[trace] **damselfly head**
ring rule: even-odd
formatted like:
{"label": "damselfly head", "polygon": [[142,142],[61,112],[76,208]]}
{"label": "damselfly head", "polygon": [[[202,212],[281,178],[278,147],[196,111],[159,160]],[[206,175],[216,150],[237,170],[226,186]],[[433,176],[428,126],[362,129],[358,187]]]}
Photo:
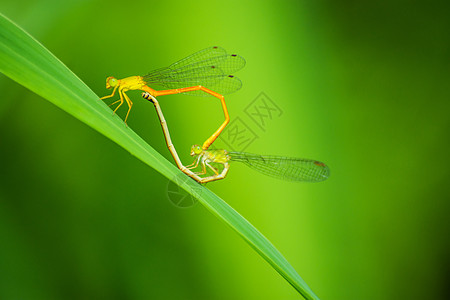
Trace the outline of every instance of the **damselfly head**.
{"label": "damselfly head", "polygon": [[191,148],[191,150],[190,155],[192,156],[199,155],[203,150],[201,146],[199,145],[193,145]]}
{"label": "damselfly head", "polygon": [[106,79],[106,88],[109,89],[116,86],[118,84],[118,80],[114,77],[111,76]]}

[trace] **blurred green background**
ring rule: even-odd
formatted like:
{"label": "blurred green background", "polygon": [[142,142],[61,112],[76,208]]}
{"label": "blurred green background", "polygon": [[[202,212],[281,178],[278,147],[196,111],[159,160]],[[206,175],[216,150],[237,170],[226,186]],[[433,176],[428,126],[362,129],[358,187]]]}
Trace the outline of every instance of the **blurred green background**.
{"label": "blurred green background", "polygon": [[[239,118],[259,137],[245,150],[249,152],[311,158],[326,162],[332,170],[330,180],[315,184],[299,184],[275,180],[240,165],[233,165],[227,179],[207,185],[268,237],[321,299],[448,299],[448,219],[449,111],[450,23],[448,2],[381,1],[375,2],[341,1],[292,1],[270,2],[219,1],[107,1],[2,1],[0,11],[36,38],[101,96],[111,93],[105,89],[105,77],[141,75],[216,44],[245,57],[248,65],[236,74],[244,83],[242,90],[226,97],[232,120]],[[0,74],[0,175],[0,299],[300,299],[298,293],[234,232],[200,205],[182,210],[168,200],[168,180],[95,131],[8,78]],[[159,97],[176,147],[184,162],[190,162],[189,145],[203,142],[224,120],[216,98],[178,96]],[[139,91],[127,93],[135,103],[127,124],[171,162],[153,105],[141,99]],[[244,111],[262,91],[284,112],[266,120],[264,129],[257,126]],[[214,146],[226,147],[220,139]]]}

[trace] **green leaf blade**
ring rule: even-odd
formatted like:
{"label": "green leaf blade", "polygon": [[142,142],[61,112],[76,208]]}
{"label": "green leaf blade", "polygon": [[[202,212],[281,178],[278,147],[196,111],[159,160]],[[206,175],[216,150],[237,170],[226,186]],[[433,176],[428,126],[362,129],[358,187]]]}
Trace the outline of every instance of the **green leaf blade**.
{"label": "green leaf blade", "polygon": [[[32,37],[0,13],[0,72],[49,101],[109,138],[128,151],[133,155],[171,180],[176,177],[184,174],[157,152],[132,130],[124,125],[123,121],[117,116],[112,117],[112,111],[99,99],[97,95],[60,61],[42,45]],[[196,198],[210,211],[234,230],[306,299],[319,299],[277,249],[251,224],[223,200],[206,188],[189,179],[182,182],[173,181]]]}

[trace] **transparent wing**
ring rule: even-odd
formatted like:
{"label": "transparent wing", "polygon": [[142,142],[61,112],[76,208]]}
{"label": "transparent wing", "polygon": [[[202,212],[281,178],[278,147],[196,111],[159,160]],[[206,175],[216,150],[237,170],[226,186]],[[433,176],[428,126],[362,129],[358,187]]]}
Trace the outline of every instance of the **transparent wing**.
{"label": "transparent wing", "polygon": [[[219,75],[215,76],[209,75],[211,76],[199,76],[183,79],[177,79],[165,78],[162,82],[162,80],[156,83],[170,89],[175,89],[184,87],[188,87],[201,85],[222,95],[225,95],[231,93],[240,89],[242,85],[240,79],[232,75],[223,76]],[[208,96],[210,95],[200,90],[196,91],[187,92],[186,94],[198,96]]]}
{"label": "transparent wing", "polygon": [[202,50],[178,61],[167,67],[172,70],[185,71],[191,69],[195,69],[200,67],[211,66],[219,66],[226,73],[232,73],[237,71],[241,69],[245,66],[246,62],[244,58],[239,55],[235,54],[228,54],[224,49],[220,47],[214,46]]}
{"label": "transparent wing", "polygon": [[280,179],[291,181],[319,182],[327,179],[330,174],[329,168],[324,163],[317,161],[308,159],[284,157],[280,156],[269,156],[238,152],[230,152],[229,155],[231,161],[239,161],[264,174]]}
{"label": "transparent wing", "polygon": [[[242,84],[240,79],[230,74],[239,70],[245,66],[245,59],[236,54],[227,54],[223,48],[217,47],[210,47],[189,56],[169,66],[169,67],[156,70],[143,77],[147,84],[152,85],[159,85],[169,89],[173,89],[201,85],[205,87],[221,94],[229,94],[241,88]],[[208,95],[201,91],[185,93],[192,95]]]}
{"label": "transparent wing", "polygon": [[213,57],[222,56],[226,55],[227,53],[225,49],[221,47],[216,46],[212,46],[199,51],[184,58],[176,62],[169,66],[175,69],[175,68],[182,67],[188,65],[206,60]]}

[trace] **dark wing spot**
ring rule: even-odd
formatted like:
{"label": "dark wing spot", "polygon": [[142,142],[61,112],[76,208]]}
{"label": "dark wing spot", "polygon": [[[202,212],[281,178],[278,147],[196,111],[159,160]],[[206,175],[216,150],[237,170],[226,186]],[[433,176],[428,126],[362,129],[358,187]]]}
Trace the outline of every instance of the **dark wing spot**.
{"label": "dark wing spot", "polygon": [[213,49],[217,49],[219,47],[215,46],[214,45]]}
{"label": "dark wing spot", "polygon": [[214,69],[215,67],[216,66],[212,66],[210,67]]}
{"label": "dark wing spot", "polygon": [[231,56],[236,57],[237,55],[236,54],[232,54]]}
{"label": "dark wing spot", "polygon": [[320,167],[324,167],[327,166],[323,163],[318,161],[314,161],[314,164]]}
{"label": "dark wing spot", "polygon": [[233,78],[235,76],[232,75],[228,75],[228,77]]}

